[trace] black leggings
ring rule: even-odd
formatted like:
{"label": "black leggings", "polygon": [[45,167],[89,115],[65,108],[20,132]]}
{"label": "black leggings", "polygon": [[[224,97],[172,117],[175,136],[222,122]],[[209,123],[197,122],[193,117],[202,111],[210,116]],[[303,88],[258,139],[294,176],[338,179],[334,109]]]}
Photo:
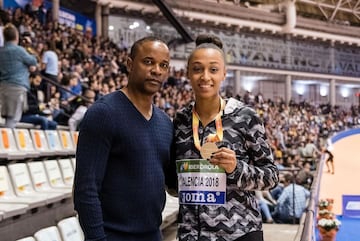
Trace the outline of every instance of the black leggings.
{"label": "black leggings", "polygon": [[325,150],[325,154],[326,153],[329,155],[326,161],[327,162],[333,162],[333,157],[334,157],[332,153],[330,151],[326,150]]}
{"label": "black leggings", "polygon": [[264,241],[263,236],[263,232],[261,231],[253,231],[255,232],[251,232],[235,240],[236,241]]}

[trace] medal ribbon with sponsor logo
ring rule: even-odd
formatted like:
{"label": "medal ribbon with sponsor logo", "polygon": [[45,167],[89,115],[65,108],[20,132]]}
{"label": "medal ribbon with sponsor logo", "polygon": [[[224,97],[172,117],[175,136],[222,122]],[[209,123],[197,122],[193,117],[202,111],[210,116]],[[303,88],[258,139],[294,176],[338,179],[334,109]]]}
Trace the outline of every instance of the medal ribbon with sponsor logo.
{"label": "medal ribbon with sponsor logo", "polygon": [[[215,119],[216,130],[216,134],[212,134],[208,135],[207,140],[209,142],[217,142],[222,141],[223,137],[223,129],[221,117],[222,115],[222,111],[224,110],[225,106],[225,102],[226,101],[221,98],[220,99],[220,110]],[[200,152],[201,148],[199,136],[198,129],[199,131],[199,122],[200,118],[196,112],[195,107],[194,105],[192,112],[192,123],[193,133],[194,145]]]}

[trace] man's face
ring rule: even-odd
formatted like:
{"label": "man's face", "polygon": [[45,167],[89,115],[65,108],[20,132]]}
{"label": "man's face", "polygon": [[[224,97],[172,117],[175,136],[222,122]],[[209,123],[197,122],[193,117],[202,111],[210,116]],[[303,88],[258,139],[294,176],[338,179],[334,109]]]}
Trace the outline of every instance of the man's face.
{"label": "man's face", "polygon": [[137,90],[144,94],[151,95],[155,94],[161,87],[163,83],[167,78],[169,73],[169,63],[170,59],[169,50],[167,46],[163,43],[158,41],[146,41],[139,46],[134,59],[129,58],[127,64],[128,64],[129,78],[129,86],[131,85],[137,88]]}

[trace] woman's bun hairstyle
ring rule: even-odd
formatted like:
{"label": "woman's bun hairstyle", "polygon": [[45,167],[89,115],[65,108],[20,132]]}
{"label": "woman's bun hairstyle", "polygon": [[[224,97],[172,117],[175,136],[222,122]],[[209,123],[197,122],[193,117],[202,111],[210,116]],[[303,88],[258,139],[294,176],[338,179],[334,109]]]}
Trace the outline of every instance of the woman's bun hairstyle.
{"label": "woman's bun hairstyle", "polygon": [[202,44],[213,44],[215,45],[222,50],[223,46],[223,45],[221,41],[219,37],[209,34],[202,34],[198,36],[195,41],[196,45],[196,47],[200,46]]}

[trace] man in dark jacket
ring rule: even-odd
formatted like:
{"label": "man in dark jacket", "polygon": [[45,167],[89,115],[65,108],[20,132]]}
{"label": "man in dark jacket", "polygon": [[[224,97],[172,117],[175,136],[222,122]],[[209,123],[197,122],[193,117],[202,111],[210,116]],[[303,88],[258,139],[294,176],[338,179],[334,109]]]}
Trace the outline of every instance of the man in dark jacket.
{"label": "man in dark jacket", "polygon": [[[21,120],[21,122],[30,123],[36,125],[40,125],[42,130],[53,129],[51,130],[56,129],[57,125],[57,122],[50,120],[47,116],[51,115],[51,113],[46,113],[46,111],[44,110],[40,110],[40,108],[38,96],[38,88],[41,82],[41,77],[39,73],[35,72],[30,74],[30,89],[27,93],[27,98],[28,108],[23,114]],[[41,105],[42,109],[45,107]]]}

